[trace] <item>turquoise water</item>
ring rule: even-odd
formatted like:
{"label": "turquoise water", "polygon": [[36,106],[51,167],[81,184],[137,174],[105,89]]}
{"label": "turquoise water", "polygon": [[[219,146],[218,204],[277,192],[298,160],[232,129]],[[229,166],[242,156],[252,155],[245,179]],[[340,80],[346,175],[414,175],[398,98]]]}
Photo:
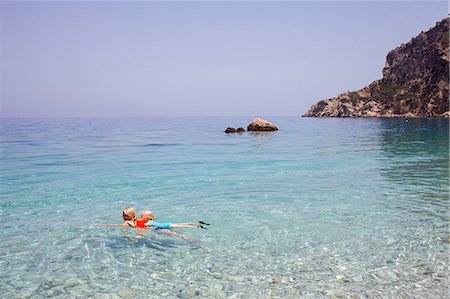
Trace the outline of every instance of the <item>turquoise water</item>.
{"label": "turquoise water", "polygon": [[[446,298],[448,294],[449,195],[449,123],[443,119],[333,119],[287,118],[270,117],[281,131],[227,135],[222,131],[228,126],[246,126],[252,118],[61,119],[2,119],[1,196],[2,241],[0,245],[0,297],[5,298],[82,297],[115,298],[131,296],[149,298],[201,297],[208,298],[285,298],[384,297]],[[138,234],[132,228],[94,227],[92,223],[120,223],[122,208],[127,206],[153,210],[158,221],[184,222],[201,219],[212,223],[208,230],[192,229],[177,230],[192,237],[190,241],[152,231]]]}

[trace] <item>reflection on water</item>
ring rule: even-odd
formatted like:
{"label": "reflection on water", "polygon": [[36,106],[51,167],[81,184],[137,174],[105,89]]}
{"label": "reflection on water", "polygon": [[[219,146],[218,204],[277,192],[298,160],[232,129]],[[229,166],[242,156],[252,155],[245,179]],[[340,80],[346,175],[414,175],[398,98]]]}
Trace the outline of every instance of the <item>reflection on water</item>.
{"label": "reflection on water", "polygon": [[246,133],[251,137],[253,148],[256,151],[267,149],[266,147],[271,144],[270,143],[272,138],[276,138],[277,137],[276,132],[268,131],[259,132],[255,131],[250,131]]}
{"label": "reflection on water", "polygon": [[[411,119],[407,121],[400,119],[383,119],[380,132],[381,138],[381,148],[384,158],[380,159],[381,166],[380,170],[382,175],[392,184],[392,189],[400,191],[395,201],[404,201],[399,206],[428,216],[435,215],[442,219],[446,218],[449,193],[448,185],[449,173],[449,122],[445,119]],[[426,204],[425,211],[423,204]]]}

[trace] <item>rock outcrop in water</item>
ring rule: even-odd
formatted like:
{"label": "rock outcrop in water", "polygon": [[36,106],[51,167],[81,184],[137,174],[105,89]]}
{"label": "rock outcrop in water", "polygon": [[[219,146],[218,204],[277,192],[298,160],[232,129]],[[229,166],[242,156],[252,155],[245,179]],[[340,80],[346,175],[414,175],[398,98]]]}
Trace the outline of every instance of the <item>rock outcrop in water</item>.
{"label": "rock outcrop in water", "polygon": [[[263,119],[258,118],[254,118],[247,128],[248,131],[275,131],[279,129],[273,124]],[[242,126],[236,129],[232,127],[227,127],[225,131],[225,133],[241,133],[245,132],[245,130]]]}
{"label": "rock outcrop in water", "polygon": [[248,131],[275,131],[279,129],[274,125],[274,124],[262,119],[258,118],[254,118],[247,128]]}
{"label": "rock outcrop in water", "polygon": [[358,91],[344,93],[335,98],[320,101],[311,107],[309,111],[302,116],[309,117],[434,117],[438,116],[445,117],[450,115],[449,106],[449,18],[447,17],[427,32],[423,32],[406,43],[388,53],[385,65],[383,69],[383,77]]}
{"label": "rock outcrop in water", "polygon": [[236,129],[231,127],[227,127],[225,131],[225,133],[235,133],[236,131]]}
{"label": "rock outcrop in water", "polygon": [[245,132],[245,129],[242,127],[240,127],[236,129],[232,127],[227,127],[225,131],[225,133],[240,133]]}

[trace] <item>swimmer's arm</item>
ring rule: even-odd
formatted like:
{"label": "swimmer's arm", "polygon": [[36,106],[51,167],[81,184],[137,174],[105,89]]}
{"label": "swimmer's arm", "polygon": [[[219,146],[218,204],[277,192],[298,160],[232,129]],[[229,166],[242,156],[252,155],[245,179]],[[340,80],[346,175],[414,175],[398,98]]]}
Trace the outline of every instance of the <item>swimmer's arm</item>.
{"label": "swimmer's arm", "polygon": [[130,221],[125,221],[127,222],[123,223],[123,226],[136,227],[136,224],[135,223]]}
{"label": "swimmer's arm", "polygon": [[127,222],[123,222],[125,223],[117,224],[92,224],[92,226],[109,226],[107,227],[116,226],[124,226],[122,227],[128,226],[135,227],[135,225],[134,224],[130,222],[131,223]]}

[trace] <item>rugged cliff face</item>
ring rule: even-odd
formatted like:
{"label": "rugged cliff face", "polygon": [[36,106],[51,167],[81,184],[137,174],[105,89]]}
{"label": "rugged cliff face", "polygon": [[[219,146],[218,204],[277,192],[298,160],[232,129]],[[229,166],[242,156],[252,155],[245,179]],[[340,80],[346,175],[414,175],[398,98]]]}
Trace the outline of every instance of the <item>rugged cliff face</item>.
{"label": "rugged cliff face", "polygon": [[449,116],[449,18],[447,18],[439,22],[427,32],[423,32],[406,43],[388,53],[385,65],[383,69],[383,77],[358,91],[344,93],[335,98],[320,101],[311,107],[309,111],[302,116],[311,117],[422,117]]}

